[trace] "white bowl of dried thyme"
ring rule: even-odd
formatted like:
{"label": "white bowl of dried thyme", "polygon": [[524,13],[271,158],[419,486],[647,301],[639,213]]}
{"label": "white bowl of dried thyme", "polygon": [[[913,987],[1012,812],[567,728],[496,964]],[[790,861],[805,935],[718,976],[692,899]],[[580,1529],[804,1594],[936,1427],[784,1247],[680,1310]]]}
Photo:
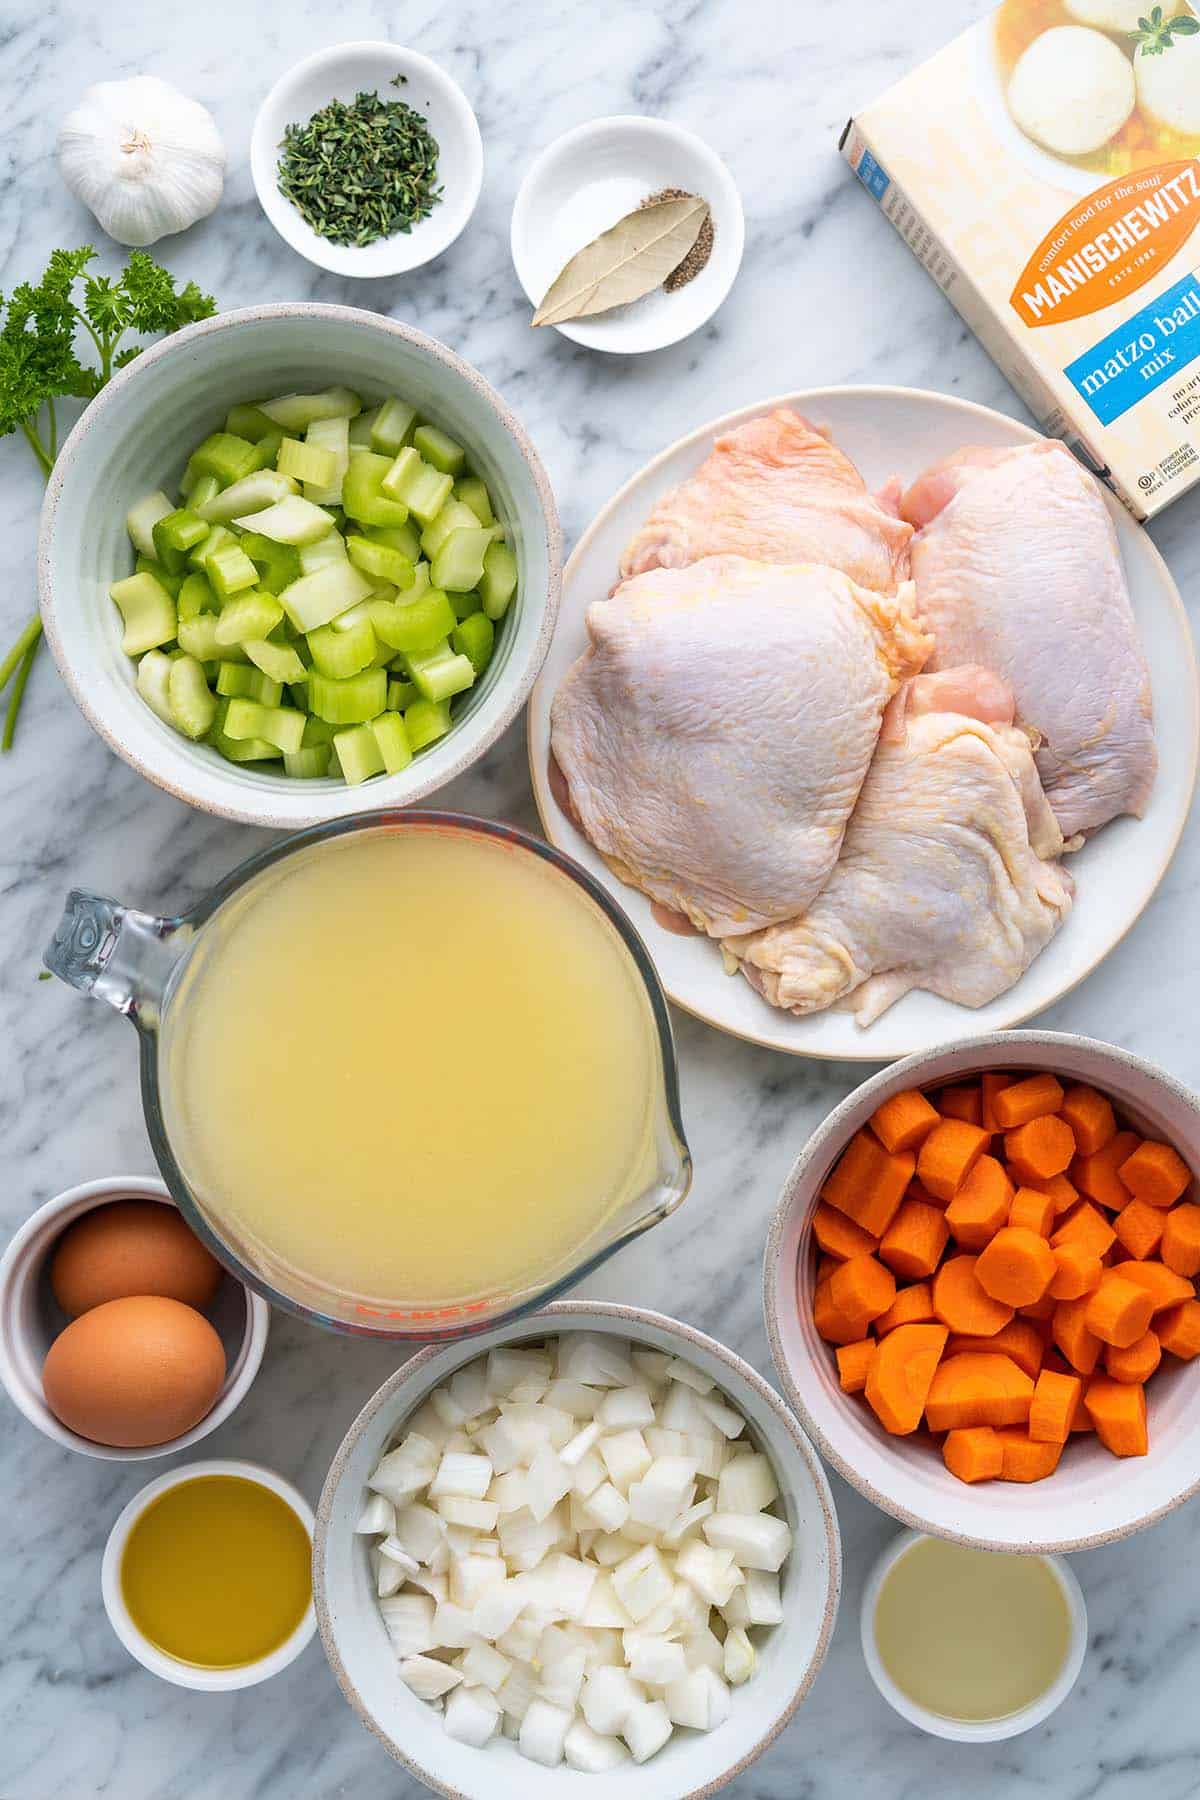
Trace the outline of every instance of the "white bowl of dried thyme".
{"label": "white bowl of dried thyme", "polygon": [[446,251],[475,211],[484,172],[482,142],[475,115],[463,91],[437,64],[415,51],[387,42],[362,41],[343,44],[318,52],[287,71],[270,91],[257,114],[251,138],[251,172],[258,197],[270,222],[290,246],[312,263],[345,277],[384,278],[414,270]]}

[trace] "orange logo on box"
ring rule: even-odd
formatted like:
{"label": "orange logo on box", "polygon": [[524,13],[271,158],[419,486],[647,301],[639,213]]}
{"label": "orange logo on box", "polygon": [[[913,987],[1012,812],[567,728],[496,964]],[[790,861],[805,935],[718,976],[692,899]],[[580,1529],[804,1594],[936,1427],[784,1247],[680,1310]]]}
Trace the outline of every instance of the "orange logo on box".
{"label": "orange logo on box", "polygon": [[1092,192],[1059,220],[1036,249],[1012,291],[1009,301],[1026,326],[1037,327],[1078,319],[1108,307],[1142,287],[1162,271],[1200,222],[1200,162],[1185,159],[1128,175]]}

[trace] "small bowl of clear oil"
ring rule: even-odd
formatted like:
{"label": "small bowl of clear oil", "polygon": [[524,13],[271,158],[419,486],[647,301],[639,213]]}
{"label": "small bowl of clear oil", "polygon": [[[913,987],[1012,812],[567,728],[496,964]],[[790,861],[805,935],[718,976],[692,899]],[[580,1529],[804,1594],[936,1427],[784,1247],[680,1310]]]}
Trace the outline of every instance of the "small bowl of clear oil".
{"label": "small bowl of clear oil", "polygon": [[962,1742],[994,1742],[1021,1734],[1044,1722],[1066,1699],[1080,1674],[1087,1643],[1087,1613],[1080,1585],[1062,1556],[1042,1554],[1025,1555],[986,1551],[908,1530],[890,1541],[870,1572],[861,1608],[861,1639],[867,1667],[882,1696],[907,1721],[931,1735]]}

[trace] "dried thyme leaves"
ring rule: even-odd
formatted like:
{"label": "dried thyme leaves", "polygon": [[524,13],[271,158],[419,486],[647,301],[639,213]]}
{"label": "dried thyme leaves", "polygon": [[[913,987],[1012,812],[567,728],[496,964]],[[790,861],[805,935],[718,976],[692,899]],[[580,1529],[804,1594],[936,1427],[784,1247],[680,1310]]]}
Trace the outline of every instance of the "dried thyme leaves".
{"label": "dried thyme leaves", "polygon": [[317,234],[337,244],[363,246],[394,234],[410,232],[413,225],[428,216],[443,194],[437,182],[438,146],[422,116],[404,101],[385,101],[375,92],[360,92],[351,105],[334,99],[302,125],[287,126],[278,167],[278,187]]}

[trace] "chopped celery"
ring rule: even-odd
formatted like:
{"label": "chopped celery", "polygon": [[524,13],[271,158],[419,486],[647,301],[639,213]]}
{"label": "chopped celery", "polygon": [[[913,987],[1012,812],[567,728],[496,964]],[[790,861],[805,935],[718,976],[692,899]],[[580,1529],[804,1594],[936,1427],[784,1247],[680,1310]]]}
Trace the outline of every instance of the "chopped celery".
{"label": "chopped celery", "polygon": [[452,478],[423,461],[415,447],[409,445],[400,451],[382,480],[381,486],[384,497],[403,503],[423,525],[429,524],[447,501],[452,489]]}
{"label": "chopped celery", "polygon": [[416,422],[416,409],[396,396],[391,396],[384,401],[377,411],[371,429],[370,437],[372,449],[393,458],[408,440]]}
{"label": "chopped celery", "polygon": [[277,469],[277,460],[285,435],[281,430],[275,429],[261,438],[255,446],[255,461],[252,469]]}
{"label": "chopped celery", "polygon": [[170,573],[157,560],[139,554],[135,560],[135,573],[150,573],[176,601],[184,582],[183,573]]}
{"label": "chopped celery", "polygon": [[383,494],[382,481],[393,466],[388,457],[356,449],[351,451],[347,471],[343,481],[342,504],[347,515],[365,526],[400,527],[408,521],[408,508]]}
{"label": "chopped celery", "polygon": [[276,684],[303,681],[305,669],[296,650],[289,645],[280,645],[265,639],[249,639],[242,642],[241,648],[253,664]]}
{"label": "chopped celery", "polygon": [[448,637],[456,622],[446,594],[430,588],[414,600],[401,603],[376,602],[370,615],[377,636],[396,652],[424,651],[431,650]]}
{"label": "chopped celery", "polygon": [[433,701],[444,701],[472,686],[475,680],[475,670],[467,657],[452,650],[448,641],[444,641],[430,650],[407,652],[401,657],[401,665],[423,698]]}
{"label": "chopped celery", "polygon": [[187,564],[187,554],[208,537],[209,526],[198,514],[185,507],[173,511],[158,520],[153,529],[155,556],[170,574],[181,574]]}
{"label": "chopped celery", "polygon": [[198,475],[183,489],[185,502],[192,510],[197,511],[220,491],[221,484],[215,475],[204,473]]}
{"label": "chopped celery", "polygon": [[[215,591],[223,601],[231,596],[256,585],[258,580],[257,569],[235,540],[209,552],[205,558],[205,572]],[[251,635],[263,635],[260,631]]]}
{"label": "chopped celery", "polygon": [[324,777],[329,773],[331,758],[331,747],[327,744],[304,747],[294,753],[284,753],[284,770],[289,777],[307,779]]}
{"label": "chopped celery", "polygon": [[270,707],[277,706],[282,698],[282,684],[252,665],[221,661],[218,666],[216,692],[223,697],[252,699]]}
{"label": "chopped celery", "polygon": [[153,528],[160,518],[164,518],[175,510],[171,502],[161,490],[156,490],[135,503],[126,516],[126,530],[136,550],[143,555],[156,560],[156,550],[153,537]]}
{"label": "chopped celery", "polygon": [[430,563],[423,559],[414,564],[414,584],[405,594],[405,601],[410,603],[431,587],[430,576]]}
{"label": "chopped celery", "polygon": [[177,632],[177,613],[174,601],[153,575],[142,571],[111,584],[108,593],[121,614],[124,625],[122,648],[126,655],[136,656],[174,640]]}
{"label": "chopped celery", "polygon": [[338,680],[323,676],[315,668],[310,672],[308,684],[310,712],[334,726],[365,723],[385,710],[387,677],[383,670],[367,669],[348,679]]}
{"label": "chopped celery", "polygon": [[274,744],[261,739],[252,738],[239,740],[226,735],[224,728],[229,701],[219,701],[216,720],[206,739],[225,759],[235,763],[246,763],[279,759],[280,752]]}
{"label": "chopped celery", "polygon": [[225,545],[238,543],[237,535],[225,525],[211,525],[206,537],[198,543],[188,555],[188,563],[194,569],[205,571],[208,556]]}
{"label": "chopped celery", "polygon": [[366,526],[363,533],[370,541],[385,545],[398,551],[415,565],[421,556],[420,541],[416,528],[410,521],[400,526]]}
{"label": "chopped celery", "polygon": [[338,468],[334,452],[296,439],[284,438],[279,451],[276,466],[280,472],[303,482],[325,487],[333,480]]}
{"label": "chopped celery", "polygon": [[197,509],[201,517],[210,523],[230,524],[244,515],[262,511],[296,491],[296,483],[287,475],[272,469],[259,469],[224,489]]}
{"label": "chopped celery", "polygon": [[351,419],[349,425],[348,440],[351,448],[371,449],[371,431],[381,408],[376,407],[368,411],[361,412]]}
{"label": "chopped celery", "polygon": [[456,476],[463,470],[466,460],[466,453],[462,446],[434,426],[425,423],[413,432],[413,446],[424,460],[440,472]]}
{"label": "chopped celery", "polygon": [[413,562],[401,552],[389,546],[358,535],[348,535],[345,540],[346,551],[351,561],[367,575],[400,588],[410,587],[413,582]]}
{"label": "chopped celery", "polygon": [[484,556],[492,543],[489,528],[477,526],[473,529],[459,529],[452,532],[434,559],[431,568],[431,580],[435,588],[460,592],[471,591],[479,585],[484,571]]}
{"label": "chopped celery", "polygon": [[277,593],[296,579],[302,571],[297,550],[291,545],[279,543],[257,532],[247,531],[240,540],[242,549],[254,563],[259,572],[260,584],[270,592]]}
{"label": "chopped celery", "polygon": [[471,663],[477,676],[483,672],[491,658],[494,646],[495,628],[492,622],[483,611],[477,611],[462,619],[450,635],[451,646],[458,653],[466,656]]}
{"label": "chopped celery", "polygon": [[186,737],[197,740],[205,736],[211,728],[217,716],[217,703],[209,688],[200,662],[188,655],[171,662],[168,679],[168,700],[173,724]]}
{"label": "chopped celery", "polygon": [[242,644],[247,639],[262,639],[283,619],[283,608],[275,597],[264,590],[256,588],[236,595],[223,605],[217,623],[216,640],[219,645]]}
{"label": "chopped celery", "polygon": [[144,653],[137,666],[136,687],[139,694],[155,713],[168,725],[174,726],[174,719],[170,710],[168,685],[172,663],[171,658],[159,649],[151,649]]}
{"label": "chopped celery", "polygon": [[481,525],[490,526],[495,522],[489,491],[481,478],[476,475],[468,474],[460,477],[455,483],[453,491],[455,499],[469,507]]}
{"label": "chopped celery", "polygon": [[233,519],[233,523],[265,536],[277,542],[292,545],[308,545],[326,535],[333,528],[334,522],[329,513],[298,494],[289,494],[264,510]]}
{"label": "chopped celery", "polygon": [[477,589],[461,592],[450,591],[447,596],[457,621],[461,621],[481,609],[481,601]]}
{"label": "chopped celery", "polygon": [[335,734],[334,743],[344,779],[349,785],[355,785],[370,777],[385,772],[385,761],[380,746],[369,724],[363,723],[354,728]]}
{"label": "chopped celery", "polygon": [[483,575],[478,587],[484,611],[493,622],[503,617],[516,589],[518,574],[516,558],[507,544],[496,542],[489,546],[483,558]]}
{"label": "chopped celery", "polygon": [[286,395],[260,404],[260,410],[275,424],[290,432],[303,433],[315,420],[341,417],[350,418],[362,411],[362,403],[359,396],[347,388],[335,387],[316,393]]}
{"label": "chopped celery", "polygon": [[261,704],[253,700],[236,698],[229,701],[223,727],[224,733],[235,741],[256,738],[271,744],[284,754],[297,752],[301,747],[305,715],[295,709]]}
{"label": "chopped celery", "polygon": [[208,473],[215,475],[222,485],[229,485],[250,473],[256,462],[255,445],[241,436],[227,433],[215,433],[208,438],[191,454],[186,479],[190,480],[198,475]]}
{"label": "chopped celery", "polygon": [[198,572],[187,576],[182,582],[177,599],[178,618],[182,621],[194,618],[203,612],[216,613],[219,609],[219,602],[207,578]]}
{"label": "chopped celery", "polygon": [[226,434],[243,438],[255,444],[276,429],[275,422],[257,406],[252,404],[238,404],[231,409],[226,418],[224,428]]}
{"label": "chopped celery", "polygon": [[347,560],[331,562],[290,584],[279,596],[281,604],[298,630],[305,632],[328,623],[340,613],[369,596],[373,590],[372,583]]}
{"label": "chopped celery", "polygon": [[336,630],[333,625],[325,625],[307,633],[307,641],[313,657],[313,666],[321,675],[344,680],[371,666],[376,656],[376,638],[370,622],[365,619],[350,630]]}
{"label": "chopped celery", "polygon": [[209,611],[187,618],[180,617],[177,632],[179,645],[185,653],[204,663],[225,658],[236,661],[236,656],[217,643],[216,634],[218,616]]}
{"label": "chopped celery", "polygon": [[306,434],[306,446],[327,451],[334,457],[334,470],[328,481],[312,485],[306,484],[306,497],[315,503],[325,505],[341,505],[343,482],[349,459],[349,421],[345,417],[313,421]]}
{"label": "chopped celery", "polygon": [[371,722],[367,728],[373,733],[387,773],[395,774],[403,770],[412,761],[412,752],[403,720],[398,711],[386,711]]}
{"label": "chopped celery", "polygon": [[404,712],[405,727],[411,748],[415,753],[445,735],[451,728],[449,701],[437,702],[418,697]]}
{"label": "chopped celery", "polygon": [[363,623],[371,624],[374,610],[381,598],[380,594],[373,592],[371,596],[362,600],[335,616],[331,622],[332,630],[339,632],[349,632],[355,630]]}
{"label": "chopped celery", "polygon": [[345,541],[338,531],[333,530],[312,544],[300,546],[297,552],[299,572],[306,575],[333,562],[345,562],[347,558]]}
{"label": "chopped celery", "polygon": [[389,679],[387,689],[386,710],[392,712],[402,712],[418,697],[415,683],[396,679]]}
{"label": "chopped celery", "polygon": [[327,722],[310,714],[306,719],[305,727],[302,739],[302,749],[323,745],[330,746],[334,735],[334,728]]}
{"label": "chopped celery", "polygon": [[421,535],[420,543],[423,554],[432,560],[454,531],[460,529],[480,529],[480,523],[470,507],[464,503],[450,498],[430,524],[426,526]]}

